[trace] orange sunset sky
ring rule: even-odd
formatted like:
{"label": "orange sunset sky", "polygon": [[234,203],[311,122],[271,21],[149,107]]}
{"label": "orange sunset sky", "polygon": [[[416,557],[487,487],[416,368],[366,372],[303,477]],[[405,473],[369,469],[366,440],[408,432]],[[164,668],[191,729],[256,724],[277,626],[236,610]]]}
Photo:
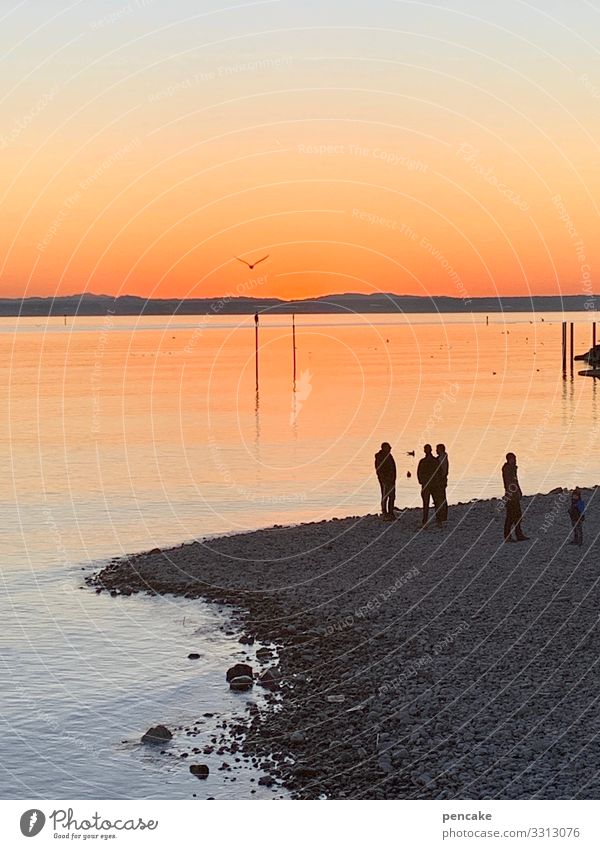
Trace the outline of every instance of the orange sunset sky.
{"label": "orange sunset sky", "polygon": [[[70,4],[48,0],[2,9],[2,96],[0,103],[2,296],[69,294],[84,291],[157,297],[218,296],[245,285],[249,295],[294,298],[346,291],[442,294],[466,298],[483,295],[582,294],[592,291],[600,257],[600,12],[589,4],[446,2],[443,6],[416,2],[258,2],[245,5],[143,0]],[[268,253],[271,258],[251,273],[232,257],[256,258]]]}

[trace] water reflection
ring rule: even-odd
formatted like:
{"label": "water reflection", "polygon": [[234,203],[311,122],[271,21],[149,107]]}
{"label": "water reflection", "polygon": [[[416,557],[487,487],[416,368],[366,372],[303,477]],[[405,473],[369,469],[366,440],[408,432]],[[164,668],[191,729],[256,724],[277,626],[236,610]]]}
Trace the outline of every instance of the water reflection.
{"label": "water reflection", "polygon": [[[430,317],[345,317],[301,316],[298,321],[297,378],[294,393],[289,317],[261,318],[261,386],[256,393],[251,323],[220,316],[202,329],[173,321],[160,329],[121,330],[118,318],[112,327],[81,330],[76,319],[59,333],[42,333],[26,324],[16,335],[0,334],[3,416],[0,423],[10,474],[0,479],[0,497],[8,512],[18,504],[18,517],[6,515],[14,533],[26,533],[33,553],[39,529],[29,519],[29,510],[40,506],[38,493],[51,491],[53,515],[65,541],[96,557],[217,532],[377,509],[377,485],[372,472],[373,448],[385,440],[405,451],[420,447],[423,440],[446,443],[454,459],[450,495],[455,501],[498,494],[497,466],[508,449],[526,454],[533,428],[545,421],[545,442],[553,462],[535,456],[522,472],[525,491],[568,483],[578,445],[597,420],[596,383],[575,375],[563,382],[560,370],[560,322],[531,322],[531,317],[512,316],[502,324],[497,318],[455,316],[433,323]],[[402,462],[397,498],[400,506],[418,503],[413,460]],[[453,404],[446,400],[452,386]]]}

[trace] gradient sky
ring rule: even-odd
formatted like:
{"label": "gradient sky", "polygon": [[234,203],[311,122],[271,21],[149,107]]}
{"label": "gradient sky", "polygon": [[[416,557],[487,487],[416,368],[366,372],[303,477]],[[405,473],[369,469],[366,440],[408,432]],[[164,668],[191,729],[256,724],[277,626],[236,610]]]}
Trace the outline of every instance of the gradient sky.
{"label": "gradient sky", "polygon": [[[94,292],[162,297],[198,297],[231,294],[292,298],[346,291],[444,294],[466,298],[494,294],[584,294],[591,290],[600,259],[600,4],[554,0],[448,3],[267,0],[237,3],[148,0],[86,0],[78,2],[0,0],[1,296]],[[255,258],[270,253],[270,259],[251,273],[231,257]]]}

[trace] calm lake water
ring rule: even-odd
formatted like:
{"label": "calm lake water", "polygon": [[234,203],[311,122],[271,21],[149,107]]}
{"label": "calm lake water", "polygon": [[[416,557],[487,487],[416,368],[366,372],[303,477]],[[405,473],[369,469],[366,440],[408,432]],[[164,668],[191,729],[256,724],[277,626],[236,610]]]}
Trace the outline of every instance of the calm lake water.
{"label": "calm lake water", "polygon": [[[181,761],[150,754],[133,742],[153,723],[184,724],[207,712],[238,713],[245,703],[223,687],[223,669],[241,653],[234,637],[224,634],[225,614],[196,601],[143,598],[111,599],[80,588],[85,573],[109,557],[213,534],[374,511],[379,501],[372,456],[384,439],[392,444],[399,471],[396,503],[406,507],[420,502],[415,472],[422,443],[444,441],[451,459],[450,502],[502,495],[500,468],[508,449],[517,453],[525,493],[599,482],[593,457],[598,443],[598,391],[595,379],[561,376],[559,314],[481,316],[297,316],[297,390],[293,386],[290,316],[261,317],[259,393],[255,393],[254,322],[252,316],[84,318],[0,319],[2,469],[0,503],[3,540],[0,651],[2,756],[0,760],[0,796],[50,798],[236,796],[249,795],[253,771],[241,771],[235,785],[214,777],[202,792]],[[591,345],[589,314],[572,314],[578,352]],[[204,656],[194,666],[186,655],[196,649]]]}

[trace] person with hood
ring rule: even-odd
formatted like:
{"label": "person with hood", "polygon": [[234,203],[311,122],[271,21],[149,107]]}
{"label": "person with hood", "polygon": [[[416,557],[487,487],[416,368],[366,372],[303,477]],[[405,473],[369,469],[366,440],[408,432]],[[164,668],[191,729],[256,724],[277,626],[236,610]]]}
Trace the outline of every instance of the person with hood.
{"label": "person with hood", "polygon": [[529,539],[523,532],[521,525],[522,517],[522,513],[520,500],[522,495],[518,479],[518,468],[515,453],[509,452],[506,456],[506,461],[502,468],[503,483],[505,492],[504,496],[506,507],[506,514],[504,528],[504,542],[513,542],[512,533],[513,527],[515,531],[516,541],[521,541]]}
{"label": "person with hood", "polygon": [[583,522],[585,518],[585,504],[581,496],[580,488],[576,487],[572,490],[571,503],[568,513],[571,519],[573,530],[573,538],[569,543],[575,545],[582,546],[583,542]]}
{"label": "person with hood", "polygon": [[381,510],[383,519],[388,521],[394,519],[395,486],[396,480],[396,465],[393,457],[391,453],[391,447],[389,443],[383,442],[381,446],[381,450],[375,454],[375,468],[381,491]]}
{"label": "person with hood", "polygon": [[432,497],[432,487],[438,468],[438,463],[432,452],[432,446],[426,443],[423,448],[424,454],[423,458],[419,461],[417,469],[417,477],[418,481],[421,486],[422,505],[422,526],[427,527],[429,516],[430,501]]}

